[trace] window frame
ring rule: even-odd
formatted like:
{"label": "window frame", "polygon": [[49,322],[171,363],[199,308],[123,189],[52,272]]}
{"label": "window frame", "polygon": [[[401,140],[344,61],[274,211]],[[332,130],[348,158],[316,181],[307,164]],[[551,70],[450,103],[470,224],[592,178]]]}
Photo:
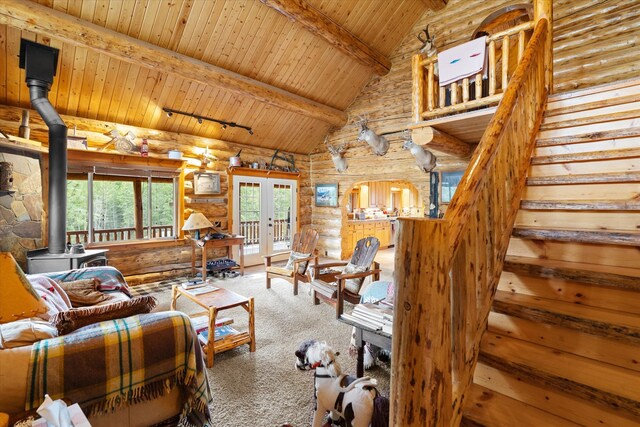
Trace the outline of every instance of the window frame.
{"label": "window frame", "polygon": [[[72,176],[76,178],[87,175],[87,218],[88,222],[87,233],[87,247],[127,245],[143,245],[151,243],[172,243],[180,239],[184,239],[184,232],[180,229],[183,223],[184,199],[184,170],[185,162],[181,160],[161,159],[150,157],[142,158],[142,157],[108,153],[94,152],[89,152],[82,150],[68,150],[68,163],[67,178]],[[93,215],[93,182],[96,176],[112,176],[114,180],[131,178],[132,183],[136,178],[151,185],[153,181],[159,179],[173,181],[173,221],[174,235],[169,237],[151,237],[153,224],[152,215],[152,191],[147,192],[147,218],[148,237],[126,240],[104,241],[93,241],[94,220]]]}

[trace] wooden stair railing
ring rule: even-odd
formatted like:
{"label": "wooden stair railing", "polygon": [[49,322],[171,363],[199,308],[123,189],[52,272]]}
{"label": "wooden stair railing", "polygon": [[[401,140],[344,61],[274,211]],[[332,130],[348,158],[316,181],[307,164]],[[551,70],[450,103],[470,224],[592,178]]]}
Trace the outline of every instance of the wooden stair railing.
{"label": "wooden stair railing", "polygon": [[391,426],[457,426],[461,422],[463,399],[469,394],[480,345],[505,257],[537,133],[550,87],[550,25],[544,13],[537,20],[533,35],[491,122],[475,152],[443,219],[400,219],[395,263],[396,303],[394,327],[391,396]]}

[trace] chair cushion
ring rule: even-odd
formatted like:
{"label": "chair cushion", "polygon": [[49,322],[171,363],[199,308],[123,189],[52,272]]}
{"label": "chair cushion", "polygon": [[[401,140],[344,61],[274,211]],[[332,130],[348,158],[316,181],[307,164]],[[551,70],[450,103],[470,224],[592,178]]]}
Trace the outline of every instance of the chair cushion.
{"label": "chair cushion", "polygon": [[157,305],[157,301],[154,297],[146,295],[147,296],[139,296],[126,301],[94,307],[77,308],[59,312],[50,319],[51,323],[57,328],[59,335],[67,334],[77,329],[94,323],[128,317],[138,314],[148,313]]}
{"label": "chair cushion", "polygon": [[[289,259],[285,267],[285,269],[289,270],[293,270],[294,266],[294,261],[300,259],[307,258],[312,254],[308,253],[302,253],[291,251]],[[308,261],[301,263],[298,267],[298,274],[305,274],[308,265]]]}
{"label": "chair cushion", "polygon": [[320,280],[313,280],[311,285],[314,290],[318,293],[327,298],[333,299],[337,298],[337,287],[336,283],[330,283]]}
{"label": "chair cushion", "polygon": [[272,266],[268,266],[270,267],[266,267],[267,274],[268,273],[272,273],[288,277],[293,277],[293,273],[294,273],[292,269],[288,269],[280,267]]}
{"label": "chair cushion", "polygon": [[[354,294],[358,294],[361,288],[364,278],[356,278],[354,279],[347,279],[345,282],[345,289],[350,292]],[[364,272],[369,269],[365,266],[361,266],[353,264],[350,261],[345,267],[342,274],[352,274]]]}

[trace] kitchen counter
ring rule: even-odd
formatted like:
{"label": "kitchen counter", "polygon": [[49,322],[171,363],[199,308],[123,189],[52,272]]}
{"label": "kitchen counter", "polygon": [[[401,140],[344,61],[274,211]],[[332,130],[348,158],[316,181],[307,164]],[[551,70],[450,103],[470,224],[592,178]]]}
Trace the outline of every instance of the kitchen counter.
{"label": "kitchen counter", "polygon": [[397,219],[397,217],[388,217],[386,218],[367,219],[363,220],[355,220],[353,219],[347,220],[347,223],[353,223],[351,224],[360,223],[370,222],[387,221],[392,221]]}

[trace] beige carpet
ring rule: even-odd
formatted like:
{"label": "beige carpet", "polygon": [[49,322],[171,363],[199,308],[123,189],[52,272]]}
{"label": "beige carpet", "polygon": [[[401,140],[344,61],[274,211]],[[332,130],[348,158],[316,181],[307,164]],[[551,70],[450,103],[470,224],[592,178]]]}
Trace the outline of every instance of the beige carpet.
{"label": "beige carpet", "polygon": [[[349,357],[348,350],[352,328],[336,320],[334,308],[325,304],[314,306],[306,284],[301,284],[299,296],[293,296],[292,285],[285,281],[274,279],[270,290],[266,289],[263,267],[254,267],[247,270],[244,277],[216,280],[216,285],[255,298],[256,352],[250,353],[247,345],[216,355],[214,367],[207,370],[213,399],[211,406],[214,427],[245,427],[250,426],[269,427],[280,426],[287,422],[296,427],[311,425],[313,406],[313,373],[300,371],[294,368],[294,352],[300,342],[310,338],[325,341],[342,354],[337,358],[344,371],[355,375],[355,358]],[[378,379],[382,395],[389,396],[389,365],[379,364],[364,374]],[[241,308],[221,312],[220,316],[233,318],[235,329],[247,328],[248,314]],[[183,298],[178,301],[177,309],[190,314],[202,311],[197,305]],[[154,293],[159,300],[158,310],[168,310],[170,302],[170,290]]]}

